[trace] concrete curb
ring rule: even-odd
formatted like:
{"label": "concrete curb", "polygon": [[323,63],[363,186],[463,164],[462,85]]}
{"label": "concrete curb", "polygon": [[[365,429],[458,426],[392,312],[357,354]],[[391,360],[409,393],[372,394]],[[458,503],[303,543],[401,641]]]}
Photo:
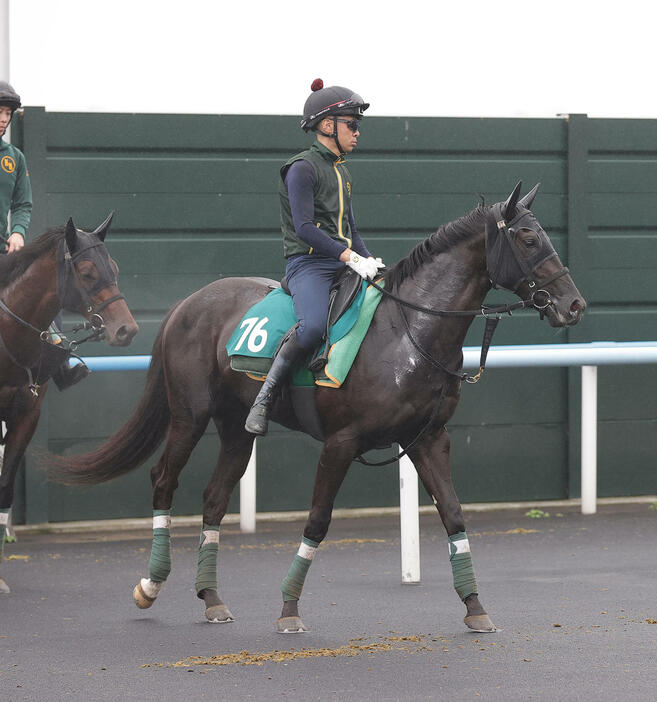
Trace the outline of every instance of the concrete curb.
{"label": "concrete curb", "polygon": [[[57,533],[108,532],[146,530],[152,530],[152,517],[118,519],[44,523],[13,526],[16,534]],[[462,505],[464,512],[482,512],[538,508],[581,507],[581,499],[515,502],[471,503]],[[399,516],[400,511],[399,507],[335,509],[333,513],[333,519],[364,518],[387,516]],[[308,511],[287,511],[285,512],[263,512],[256,515],[257,522],[272,522],[305,521]],[[657,502],[657,495],[647,496],[603,498],[598,499],[598,505],[645,504]],[[181,528],[192,527],[200,529],[202,521],[202,515],[172,517],[172,526]],[[228,514],[223,518],[222,525],[238,525],[240,520],[239,514]],[[432,514],[435,510],[434,505],[424,505],[419,507],[419,514]]]}

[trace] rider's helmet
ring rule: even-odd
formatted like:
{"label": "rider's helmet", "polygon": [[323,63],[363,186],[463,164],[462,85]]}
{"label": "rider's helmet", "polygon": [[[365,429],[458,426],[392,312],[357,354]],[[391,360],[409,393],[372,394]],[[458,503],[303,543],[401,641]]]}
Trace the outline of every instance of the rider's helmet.
{"label": "rider's helmet", "polygon": [[10,84],[4,81],[0,81],[0,106],[10,107],[13,113],[16,109],[20,108],[21,104],[20,96],[18,95]]}
{"label": "rider's helmet", "polygon": [[320,121],[328,116],[347,115],[355,115],[362,118],[364,112],[369,106],[360,95],[345,87],[335,86],[324,88],[322,80],[318,78],[314,80],[311,86],[312,92],[305,102],[301,124],[302,129],[307,132],[315,128]]}

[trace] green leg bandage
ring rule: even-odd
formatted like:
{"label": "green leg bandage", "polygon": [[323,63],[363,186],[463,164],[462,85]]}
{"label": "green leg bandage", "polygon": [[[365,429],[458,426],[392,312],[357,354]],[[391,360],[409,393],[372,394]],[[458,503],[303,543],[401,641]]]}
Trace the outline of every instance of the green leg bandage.
{"label": "green leg bandage", "polygon": [[454,587],[463,601],[469,595],[478,592],[473,566],[469,543],[466,532],[460,532],[449,537],[449,546],[450,560],[453,576]]}
{"label": "green leg bandage", "polygon": [[9,508],[2,508],[0,511],[0,562],[2,561],[4,548],[5,539],[6,531],[6,525],[8,524],[9,516]]}
{"label": "green leg bandage", "polygon": [[200,538],[197,571],[196,582],[196,588],[197,596],[203,589],[209,589],[218,590],[217,567],[217,563],[219,543],[219,535],[220,527],[207,525],[204,523]]}
{"label": "green leg bandage", "polygon": [[170,510],[154,510],[153,515],[153,538],[151,554],[149,564],[149,575],[151,580],[156,583],[161,583],[166,581],[171,569],[170,538]]}
{"label": "green leg bandage", "polygon": [[307,573],[313,558],[318,547],[319,543],[303,537],[298,552],[295,556],[287,575],[281,585],[281,590],[283,597],[283,601],[296,600],[300,598],[301,593]]}

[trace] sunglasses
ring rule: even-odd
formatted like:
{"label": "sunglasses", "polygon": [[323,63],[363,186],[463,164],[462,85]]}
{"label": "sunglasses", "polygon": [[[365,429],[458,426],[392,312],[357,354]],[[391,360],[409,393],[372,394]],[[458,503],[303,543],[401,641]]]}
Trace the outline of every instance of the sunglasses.
{"label": "sunglasses", "polygon": [[339,119],[338,117],[337,121],[345,124],[350,131],[354,132],[359,131],[361,120],[357,119],[348,120],[344,119]]}

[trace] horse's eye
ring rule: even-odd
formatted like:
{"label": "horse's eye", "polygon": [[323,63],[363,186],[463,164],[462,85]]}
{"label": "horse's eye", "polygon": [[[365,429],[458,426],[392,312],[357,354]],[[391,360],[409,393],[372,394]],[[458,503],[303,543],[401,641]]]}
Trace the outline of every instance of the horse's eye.
{"label": "horse's eye", "polygon": [[527,248],[536,248],[540,244],[538,237],[534,231],[526,229],[528,230],[520,230],[520,238],[523,244]]}
{"label": "horse's eye", "polygon": [[82,281],[87,282],[95,282],[97,275],[95,268],[89,266],[85,266],[78,269],[79,275]]}

